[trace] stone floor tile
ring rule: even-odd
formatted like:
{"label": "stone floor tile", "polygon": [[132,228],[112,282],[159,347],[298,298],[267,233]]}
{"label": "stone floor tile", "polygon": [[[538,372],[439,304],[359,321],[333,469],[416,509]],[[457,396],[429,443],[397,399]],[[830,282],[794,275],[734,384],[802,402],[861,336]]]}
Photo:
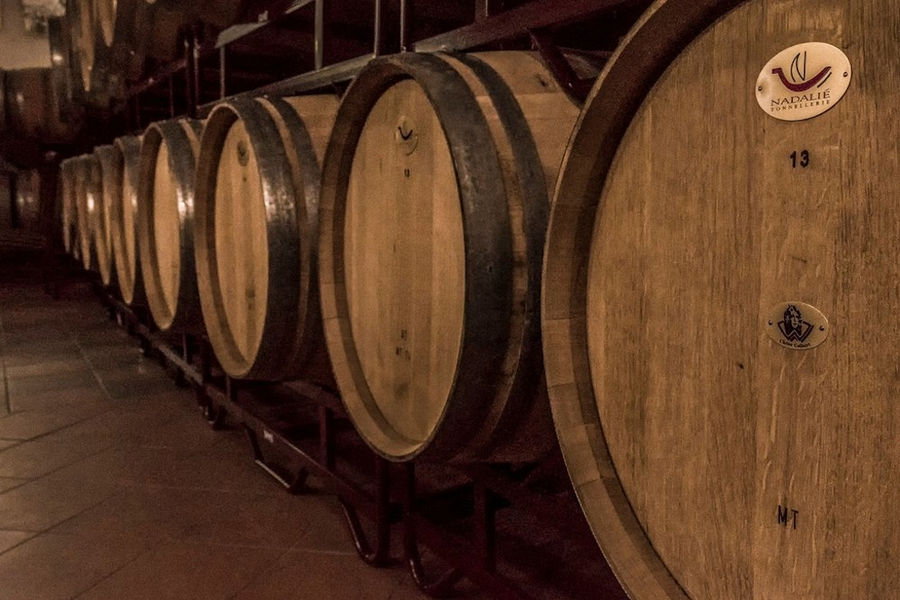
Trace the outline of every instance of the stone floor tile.
{"label": "stone floor tile", "polygon": [[103,413],[54,432],[42,438],[44,440],[75,445],[88,448],[105,448],[113,446],[134,446],[136,438],[177,417],[173,415],[152,414],[147,410],[122,410],[114,407]]}
{"label": "stone floor tile", "polygon": [[[279,558],[282,551],[258,548],[209,546],[173,542],[165,544],[143,554],[91,589],[75,597],[79,600],[216,600],[225,600],[232,597]],[[304,597],[293,595],[288,597]]]}
{"label": "stone floor tile", "polygon": [[98,384],[96,377],[90,370],[85,369],[76,371],[51,374],[41,374],[17,377],[8,376],[7,380],[8,392],[12,402],[17,398],[50,390],[84,387],[88,387]]}
{"label": "stone floor tile", "polygon": [[86,420],[110,410],[108,404],[89,404],[87,405],[71,405],[37,411],[26,411],[14,412],[0,419],[0,438],[8,440],[29,440]]}
{"label": "stone floor tile", "polygon": [[[97,539],[69,535],[41,534],[0,555],[0,600],[68,600],[91,588],[134,559],[147,549],[147,543],[131,538],[120,540],[103,540],[101,544]],[[106,596],[110,600],[115,596]]]}
{"label": "stone floor tile", "polygon": [[[308,523],[303,536],[295,543],[295,549],[308,551],[323,552],[331,554],[346,554],[355,556],[354,543],[340,505],[336,497],[326,494],[316,495],[303,509],[304,518]],[[369,531],[374,531],[374,526],[364,521]]]}
{"label": "stone floor tile", "polygon": [[22,478],[18,478],[0,477],[0,494],[6,491],[11,489],[25,484],[33,479]]}
{"label": "stone floor tile", "polygon": [[90,367],[86,361],[79,357],[75,357],[61,360],[50,360],[23,366],[7,367],[6,372],[7,376],[12,378],[42,376],[64,374],[82,371],[89,371]]}
{"label": "stone floor tile", "polygon": [[0,530],[0,554],[20,544],[26,540],[36,535],[35,532]]}
{"label": "stone floor tile", "polygon": [[51,361],[65,361],[79,356],[79,347],[73,340],[58,340],[60,341],[47,342],[39,344],[16,344],[4,343],[2,359],[8,368],[32,366],[39,363]]}
{"label": "stone floor tile", "polygon": [[166,392],[175,387],[175,383],[163,374],[162,370],[156,365],[148,365],[140,370],[134,369],[129,372],[122,372],[116,371],[111,374],[99,372],[104,389],[112,399],[127,399],[137,396],[152,395]]}
{"label": "stone floor tile", "polygon": [[368,567],[360,568],[360,559],[354,555],[342,555],[297,551],[292,551],[279,559],[271,568],[234,596],[232,600],[254,600],[291,598],[326,600],[420,600],[428,597],[417,592],[412,582],[403,580],[408,576],[398,567],[380,569]]}
{"label": "stone floor tile", "polygon": [[87,456],[97,451],[92,448],[86,448],[71,444],[63,444],[39,439],[21,443],[0,453],[0,477],[26,478],[33,479],[54,471],[81,460]]}
{"label": "stone floor tile", "polygon": [[[122,489],[113,496],[55,527],[52,531],[64,533],[123,536],[132,534],[153,538],[177,540],[185,542],[226,546],[246,546],[287,550],[305,541],[314,520],[322,517],[322,511],[318,508],[319,498],[292,497],[283,493],[275,495],[253,493],[252,489],[245,493],[175,488],[160,486],[132,486]],[[334,525],[341,525],[332,515],[331,520]],[[345,545],[344,550],[353,548]]]}
{"label": "stone floor tile", "polygon": [[70,406],[93,406],[106,403],[110,400],[105,391],[95,381],[88,386],[76,387],[68,387],[41,392],[18,395],[10,401],[11,408],[15,411],[38,411],[53,410]]}
{"label": "stone floor tile", "polygon": [[77,476],[73,477],[63,469],[52,474],[33,481],[0,494],[0,529],[7,529],[31,531],[44,531],[80,513],[86,509],[99,503],[113,494],[116,486],[107,481],[86,481]]}
{"label": "stone floor tile", "polygon": [[[0,600],[90,599],[281,600],[289,598],[375,600],[418,600],[422,597],[403,568],[372,569],[357,559],[338,501],[325,494],[290,495],[253,463],[245,434],[241,428],[212,431],[200,417],[192,390],[176,387],[156,360],[141,355],[136,341],[115,325],[84,285],[65,288],[63,301],[51,301],[36,285],[0,285],[0,319],[3,325],[0,355],[11,384],[10,415],[0,418]],[[6,398],[0,396],[0,411],[7,411]]]}

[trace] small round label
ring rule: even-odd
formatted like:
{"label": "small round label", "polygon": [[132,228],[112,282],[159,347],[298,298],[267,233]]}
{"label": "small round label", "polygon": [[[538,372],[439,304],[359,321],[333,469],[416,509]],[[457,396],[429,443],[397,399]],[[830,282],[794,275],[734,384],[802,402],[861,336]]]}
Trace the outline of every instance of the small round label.
{"label": "small round label", "polygon": [[770,309],[765,326],[767,335],[780,345],[787,348],[798,350],[811,349],[821,344],[826,340],[829,330],[828,321],[824,314],[812,305],[800,302],[785,302],[776,305]]}
{"label": "small round label", "polygon": [[795,121],[813,118],[832,108],[846,94],[851,78],[851,68],[849,58],[838,48],[827,43],[809,42],[793,46],[782,51],[775,56],[763,67],[756,84],[756,98],[761,108],[769,115],[780,120]]}

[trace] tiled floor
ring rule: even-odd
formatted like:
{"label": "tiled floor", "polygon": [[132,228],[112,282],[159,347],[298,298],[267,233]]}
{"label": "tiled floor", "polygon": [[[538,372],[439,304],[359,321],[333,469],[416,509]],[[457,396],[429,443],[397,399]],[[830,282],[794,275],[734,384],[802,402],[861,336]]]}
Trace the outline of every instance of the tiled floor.
{"label": "tiled floor", "polygon": [[0,600],[87,599],[95,600],[162,599],[318,599],[405,600],[422,597],[400,568],[374,569],[357,560],[334,498],[327,496],[290,496],[252,464],[245,438],[235,431],[213,432],[199,419],[191,392],[177,389],[156,362],[141,357],[136,342],[110,322],[98,302],[85,291],[71,288],[56,302],[34,284],[0,282]]}

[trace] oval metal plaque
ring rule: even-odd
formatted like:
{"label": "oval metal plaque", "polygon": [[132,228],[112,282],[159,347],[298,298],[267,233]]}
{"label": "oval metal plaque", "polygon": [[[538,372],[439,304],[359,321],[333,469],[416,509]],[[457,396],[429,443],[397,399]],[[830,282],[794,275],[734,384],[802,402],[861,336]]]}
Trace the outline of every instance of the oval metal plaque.
{"label": "oval metal plaque", "polygon": [[802,302],[785,302],[776,305],[769,310],[765,326],[767,334],[780,345],[787,348],[799,350],[811,349],[823,343],[828,336],[829,330],[828,320],[823,313],[813,306]]}
{"label": "oval metal plaque", "polygon": [[793,46],[782,51],[775,56],[763,67],[756,84],[756,98],[761,108],[769,115],[780,120],[795,121],[816,117],[833,107],[846,94],[851,78],[851,68],[849,58],[838,48],[827,43],[809,42]]}

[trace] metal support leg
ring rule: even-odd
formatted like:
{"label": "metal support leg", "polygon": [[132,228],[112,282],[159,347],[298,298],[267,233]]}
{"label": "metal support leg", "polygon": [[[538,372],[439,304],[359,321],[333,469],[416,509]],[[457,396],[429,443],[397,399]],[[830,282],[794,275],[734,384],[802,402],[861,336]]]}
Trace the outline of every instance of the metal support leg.
{"label": "metal support leg", "polygon": [[375,461],[376,493],[376,533],[375,548],[373,549],[362,527],[356,510],[345,501],[341,500],[343,511],[348,523],[357,553],[363,561],[372,566],[379,567],[389,566],[392,562],[390,555],[390,532],[391,528],[390,509],[390,490],[389,463],[383,458],[376,456]]}
{"label": "metal support leg", "polygon": [[184,46],[186,66],[185,68],[186,112],[190,118],[196,118],[199,101],[199,50],[197,42],[197,35],[196,30],[192,28],[185,37]]}
{"label": "metal support leg", "polygon": [[306,483],[309,473],[307,469],[300,468],[296,473],[286,476],[267,464],[255,430],[249,426],[245,425],[245,430],[248,435],[254,457],[254,463],[273,478],[284,487],[286,491],[292,494],[298,494],[307,490]]}
{"label": "metal support leg", "polygon": [[220,99],[224,99],[227,94],[227,54],[226,56],[227,48],[225,44],[219,48],[219,95]]}
{"label": "metal support leg", "polygon": [[411,5],[412,0],[400,0],[400,52],[406,52],[410,50],[410,40],[411,14],[412,10]]}
{"label": "metal support leg", "polygon": [[410,463],[406,465],[405,479],[403,483],[403,499],[402,503],[404,535],[404,553],[408,569],[417,587],[426,594],[434,598],[445,598],[451,596],[456,583],[462,579],[463,575],[458,569],[452,568],[443,574],[435,578],[429,577],[421,560],[415,522],[416,516],[416,482],[414,465]]}

